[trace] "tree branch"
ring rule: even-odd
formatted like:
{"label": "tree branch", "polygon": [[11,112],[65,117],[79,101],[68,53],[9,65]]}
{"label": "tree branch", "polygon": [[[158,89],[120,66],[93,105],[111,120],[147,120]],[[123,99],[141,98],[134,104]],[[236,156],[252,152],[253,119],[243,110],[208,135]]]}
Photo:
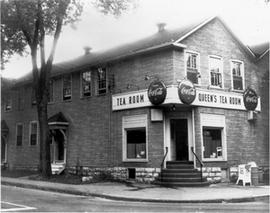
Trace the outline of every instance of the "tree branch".
{"label": "tree branch", "polygon": [[24,24],[24,22],[22,14],[19,3],[19,1],[14,1],[17,13],[18,19],[18,20],[22,20],[20,21],[21,25],[21,28],[23,33],[26,38],[27,41],[30,47],[32,45],[32,41],[30,33],[28,32]]}

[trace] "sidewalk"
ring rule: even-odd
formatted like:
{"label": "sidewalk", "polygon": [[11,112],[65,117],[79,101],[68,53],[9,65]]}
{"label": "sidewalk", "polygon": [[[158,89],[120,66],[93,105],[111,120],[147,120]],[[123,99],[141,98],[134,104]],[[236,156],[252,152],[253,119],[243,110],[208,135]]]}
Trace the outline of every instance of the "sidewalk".
{"label": "sidewalk", "polygon": [[221,184],[215,184],[208,187],[185,187],[169,188],[156,185],[142,184],[137,183],[127,184],[112,182],[107,182],[77,185],[56,183],[50,182],[29,180],[22,178],[12,178],[2,177],[1,180],[2,185],[9,185],[27,188],[39,189],[49,191],[88,196],[92,196],[116,200],[133,201],[156,202],[174,202],[172,203],[185,202],[202,202],[206,203],[219,202],[242,202],[255,201],[267,197],[269,198],[269,186],[248,186],[244,187],[225,183]]}

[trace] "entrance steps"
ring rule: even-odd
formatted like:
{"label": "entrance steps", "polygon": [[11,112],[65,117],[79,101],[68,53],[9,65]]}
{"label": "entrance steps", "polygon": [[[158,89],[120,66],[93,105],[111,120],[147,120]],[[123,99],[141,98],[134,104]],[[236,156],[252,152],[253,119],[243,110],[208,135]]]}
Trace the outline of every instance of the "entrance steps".
{"label": "entrance steps", "polygon": [[57,174],[58,175],[62,173],[65,169],[65,163],[53,163],[51,164],[52,174]]}
{"label": "entrance steps", "polygon": [[204,177],[201,181],[201,172],[196,169],[194,169],[193,162],[185,161],[168,161],[166,164],[166,169],[162,169],[158,181],[159,184],[165,186],[178,186],[187,187],[198,186],[209,186],[210,184]]}

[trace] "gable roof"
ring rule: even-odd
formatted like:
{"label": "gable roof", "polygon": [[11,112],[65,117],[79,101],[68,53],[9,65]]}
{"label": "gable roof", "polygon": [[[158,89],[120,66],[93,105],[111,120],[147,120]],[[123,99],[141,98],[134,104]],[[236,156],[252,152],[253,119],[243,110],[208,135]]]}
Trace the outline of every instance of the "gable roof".
{"label": "gable roof", "polygon": [[[186,38],[213,20],[218,19],[225,27],[232,36],[249,56],[254,57],[254,55],[232,32],[222,20],[218,17],[214,17],[203,20],[197,21],[173,30],[169,30],[165,29],[150,36],[136,41],[128,43],[112,48],[108,50],[96,52],[90,52],[89,54],[78,57],[72,60],[54,64],[51,74],[51,77],[64,74],[82,70],[91,67],[101,65],[106,63],[124,59],[138,55],[147,53],[155,51],[166,48],[178,48],[182,49],[186,46],[179,42]],[[20,79],[19,78],[19,82],[29,82],[32,78],[32,73],[30,73]]]}
{"label": "gable roof", "polygon": [[263,42],[265,43],[255,44],[257,45],[248,46],[249,49],[253,52],[256,57],[260,59],[261,58],[268,52],[269,52],[269,42]]}

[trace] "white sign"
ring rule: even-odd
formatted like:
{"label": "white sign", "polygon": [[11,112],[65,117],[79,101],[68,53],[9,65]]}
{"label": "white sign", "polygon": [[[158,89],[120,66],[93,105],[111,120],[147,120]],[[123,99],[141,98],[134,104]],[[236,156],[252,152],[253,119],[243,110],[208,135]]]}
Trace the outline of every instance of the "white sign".
{"label": "white sign", "polygon": [[[194,101],[189,105],[194,106],[200,106],[218,108],[229,109],[242,110],[246,110],[243,100],[243,94],[241,93],[228,92],[196,88],[196,97]],[[131,108],[135,108],[153,106],[149,100],[147,94],[147,90],[141,90],[139,91],[134,91],[126,93],[116,94],[112,96],[112,107],[113,111],[118,110],[122,110]],[[167,89],[167,95],[165,101],[160,105],[171,104],[183,104],[179,98],[178,93],[178,88],[175,86],[168,86]],[[258,105],[256,111],[261,111],[260,97],[258,101]]]}

